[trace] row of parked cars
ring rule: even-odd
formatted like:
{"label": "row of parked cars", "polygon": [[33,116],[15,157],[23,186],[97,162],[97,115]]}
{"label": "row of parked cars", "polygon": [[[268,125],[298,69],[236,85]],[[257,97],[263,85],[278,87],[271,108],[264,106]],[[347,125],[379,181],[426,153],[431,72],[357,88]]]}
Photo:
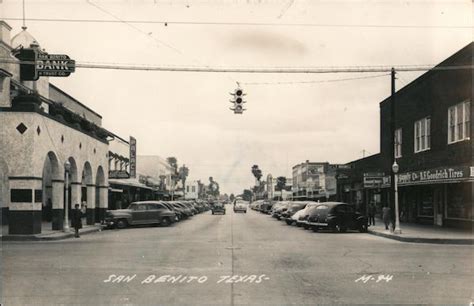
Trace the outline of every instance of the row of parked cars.
{"label": "row of parked cars", "polygon": [[311,229],[316,232],[320,230],[331,230],[337,232],[345,232],[348,230],[357,230],[361,232],[367,232],[368,226],[368,218],[364,215],[356,211],[354,206],[346,203],[338,202],[323,202],[301,201],[286,201],[272,202],[265,200],[259,200],[249,205],[253,209],[268,214],[277,219],[285,222],[289,225],[295,225],[307,229]]}
{"label": "row of parked cars", "polygon": [[142,225],[151,224],[155,225],[168,226],[176,222],[192,217],[192,216],[206,211],[210,209],[210,204],[204,201],[142,201],[131,203],[127,209],[111,210],[106,211],[104,225],[107,227],[111,227],[120,229],[134,225]]}

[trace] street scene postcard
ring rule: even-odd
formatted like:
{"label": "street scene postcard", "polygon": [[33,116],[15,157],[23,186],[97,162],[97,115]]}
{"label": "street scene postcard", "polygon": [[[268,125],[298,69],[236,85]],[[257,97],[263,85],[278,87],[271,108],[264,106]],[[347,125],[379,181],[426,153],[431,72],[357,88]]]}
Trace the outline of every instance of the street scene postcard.
{"label": "street scene postcard", "polygon": [[467,0],[337,0],[0,0],[0,305],[386,305],[474,305],[474,129],[473,125],[474,47],[474,2]]}

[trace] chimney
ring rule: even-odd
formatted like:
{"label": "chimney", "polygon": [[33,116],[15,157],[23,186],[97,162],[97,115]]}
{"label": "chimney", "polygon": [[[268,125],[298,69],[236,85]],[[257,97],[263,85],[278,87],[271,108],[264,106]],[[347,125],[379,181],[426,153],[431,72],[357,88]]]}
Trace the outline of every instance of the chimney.
{"label": "chimney", "polygon": [[12,29],[10,25],[8,25],[5,21],[1,20],[0,21],[0,40],[9,46],[11,45],[11,39],[10,35],[11,29]]}

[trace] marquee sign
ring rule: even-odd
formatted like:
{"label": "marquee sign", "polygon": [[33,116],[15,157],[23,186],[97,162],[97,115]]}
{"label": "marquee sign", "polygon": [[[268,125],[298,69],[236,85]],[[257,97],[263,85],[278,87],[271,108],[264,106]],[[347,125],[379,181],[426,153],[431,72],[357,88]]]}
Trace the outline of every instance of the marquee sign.
{"label": "marquee sign", "polygon": [[135,178],[136,176],[136,155],[137,145],[136,140],[135,138],[130,136],[129,146],[130,148],[129,154],[130,154],[129,158],[130,162],[129,166],[130,172],[130,176],[131,178]]}

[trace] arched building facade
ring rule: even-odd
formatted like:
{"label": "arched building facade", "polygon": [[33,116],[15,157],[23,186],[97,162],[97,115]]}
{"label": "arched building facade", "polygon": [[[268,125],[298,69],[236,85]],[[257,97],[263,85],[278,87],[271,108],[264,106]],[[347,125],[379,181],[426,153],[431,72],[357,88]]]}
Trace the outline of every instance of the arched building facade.
{"label": "arched building facade", "polygon": [[[8,234],[39,234],[43,226],[50,226],[54,231],[63,229],[66,210],[70,212],[71,205],[87,203],[87,224],[94,224],[102,219],[108,206],[108,140],[108,132],[101,127],[101,116],[49,82],[47,78],[41,78],[37,81],[21,81],[19,74],[19,64],[0,63],[0,201],[3,224],[8,223]],[[15,60],[11,53],[14,48],[21,46],[28,48],[40,46],[25,29],[10,41],[9,33],[11,29],[5,22],[0,21],[0,57],[8,57]]]}

